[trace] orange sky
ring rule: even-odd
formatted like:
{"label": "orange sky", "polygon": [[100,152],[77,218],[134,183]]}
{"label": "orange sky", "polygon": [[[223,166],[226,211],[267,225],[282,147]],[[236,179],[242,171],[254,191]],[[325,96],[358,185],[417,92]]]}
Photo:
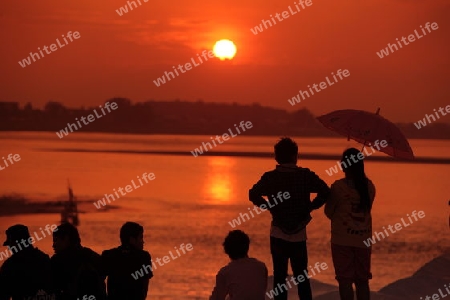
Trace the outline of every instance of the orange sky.
{"label": "orange sky", "polygon": [[[101,0],[55,1],[41,0],[37,1],[9,1],[3,4],[0,14],[0,33],[2,42],[0,46],[0,101],[31,102],[39,108],[49,100],[59,101],[70,107],[99,104],[112,97],[127,97],[134,101],[184,99],[249,104],[254,102],[290,110],[306,107],[316,114],[323,114],[336,109],[350,108],[374,111],[380,106],[382,115],[396,122],[412,122],[422,118],[436,108],[450,104],[450,58],[450,4],[448,0],[351,0],[312,0],[313,5],[255,36],[250,30],[272,14],[294,7],[294,1],[242,0],[220,1],[192,0],[188,1],[150,0],[120,17],[115,10],[126,4],[126,0]],[[200,65],[159,87],[154,86],[153,80],[172,70],[172,66],[188,62],[204,49],[211,49],[215,41],[224,38],[233,39],[239,50],[233,61],[222,62],[216,59]],[[349,69],[351,76],[293,107],[286,101],[309,85],[319,83],[338,69]],[[411,34],[427,22],[438,22],[439,29],[382,59],[375,54],[397,38]],[[82,37],[24,68],[17,63],[39,47],[48,46],[69,31],[78,31]],[[441,119],[450,123],[450,115]]]}

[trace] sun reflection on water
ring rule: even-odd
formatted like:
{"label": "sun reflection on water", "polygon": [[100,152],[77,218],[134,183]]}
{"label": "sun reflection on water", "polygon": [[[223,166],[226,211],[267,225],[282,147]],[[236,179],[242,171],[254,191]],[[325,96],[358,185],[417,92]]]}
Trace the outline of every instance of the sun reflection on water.
{"label": "sun reflection on water", "polygon": [[230,201],[234,195],[234,188],[235,184],[233,176],[233,169],[236,162],[234,158],[226,157],[209,157],[207,163],[209,168],[208,169],[207,180],[206,178],[204,189],[204,196],[208,201],[214,204],[219,204],[226,203]]}

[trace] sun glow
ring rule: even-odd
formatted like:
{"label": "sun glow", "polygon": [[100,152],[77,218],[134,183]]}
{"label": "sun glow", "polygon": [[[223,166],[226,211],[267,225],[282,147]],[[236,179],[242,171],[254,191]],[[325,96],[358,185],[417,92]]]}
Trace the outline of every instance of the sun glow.
{"label": "sun glow", "polygon": [[216,42],[213,48],[213,52],[217,58],[218,57],[221,60],[230,59],[230,60],[235,56],[237,49],[235,45],[232,41],[224,39]]}

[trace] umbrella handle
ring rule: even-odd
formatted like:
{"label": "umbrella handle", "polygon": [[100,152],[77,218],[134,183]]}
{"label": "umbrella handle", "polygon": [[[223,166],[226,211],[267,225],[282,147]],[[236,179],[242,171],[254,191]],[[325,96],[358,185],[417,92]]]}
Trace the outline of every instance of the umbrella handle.
{"label": "umbrella handle", "polygon": [[[366,140],[365,140],[362,147],[361,151],[362,153],[364,149],[366,144]],[[380,109],[378,106],[376,113],[376,115],[379,115]],[[348,138],[350,139],[350,135]]]}
{"label": "umbrella handle", "polygon": [[362,147],[361,151],[362,153],[364,149],[366,144],[366,140],[365,140]]}

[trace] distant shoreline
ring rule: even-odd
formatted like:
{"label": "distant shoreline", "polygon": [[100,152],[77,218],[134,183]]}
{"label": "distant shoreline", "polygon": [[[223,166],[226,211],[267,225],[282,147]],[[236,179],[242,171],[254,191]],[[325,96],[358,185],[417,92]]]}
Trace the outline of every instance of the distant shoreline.
{"label": "distant shoreline", "polygon": [[[193,155],[188,151],[151,151],[129,150],[102,150],[78,149],[72,148],[74,149],[35,149],[39,151],[58,152],[96,153],[112,153],[135,154],[160,155],[189,156]],[[417,157],[413,160],[398,159],[385,155],[387,156],[372,156],[366,160],[371,161],[393,163],[424,164],[450,164],[450,158],[419,157]],[[221,151],[208,151],[201,156],[220,156],[235,157],[258,158],[273,158],[273,152],[239,152],[233,151],[229,152]],[[339,161],[342,157],[339,155],[324,154],[302,153],[299,156],[299,160],[324,160]]]}
{"label": "distant shoreline", "polygon": [[[51,200],[39,200],[33,199],[21,194],[7,194],[3,195],[0,195],[0,218],[3,217],[26,215],[53,214],[59,215],[64,207],[67,200],[62,200],[61,196],[57,199]],[[92,203],[96,199],[77,199],[78,204],[85,206]],[[108,207],[105,207],[101,210],[104,211],[120,208],[116,205],[109,205]],[[83,210],[80,210],[79,213],[83,214],[87,211]]]}
{"label": "distant shoreline", "polygon": [[[281,135],[305,137],[336,137],[341,136],[326,128],[317,119],[307,108],[302,107],[294,111],[264,106],[257,103],[247,105],[235,103],[193,102],[176,100],[168,101],[158,101],[132,102],[129,98],[115,98],[107,99],[104,104],[108,102],[115,102],[119,108],[112,114],[101,118],[87,127],[80,128],[79,132],[128,134],[193,135],[215,135],[226,131],[230,127],[244,119],[252,122],[253,127],[250,135],[259,136],[277,136]],[[88,115],[99,105],[92,107],[70,108],[66,107],[60,102],[50,101],[41,109],[36,109],[29,103],[22,107],[18,102],[0,102],[0,131],[33,131],[50,132],[62,134],[61,129],[76,126],[78,118]],[[434,139],[450,140],[450,123],[434,122],[418,130],[413,123],[399,123],[391,120],[407,138]]]}

